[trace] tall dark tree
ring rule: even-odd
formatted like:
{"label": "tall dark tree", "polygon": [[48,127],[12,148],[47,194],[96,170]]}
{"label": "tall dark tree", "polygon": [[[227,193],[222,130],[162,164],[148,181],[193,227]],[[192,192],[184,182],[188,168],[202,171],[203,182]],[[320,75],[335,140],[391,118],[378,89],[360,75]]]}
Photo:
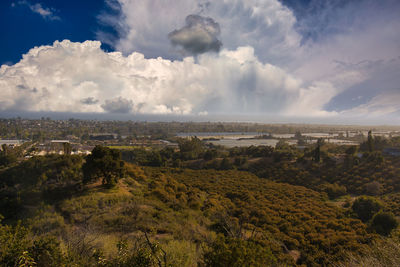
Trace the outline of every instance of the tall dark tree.
{"label": "tall dark tree", "polygon": [[321,158],[321,149],[322,139],[320,139],[322,138],[318,139],[316,149],[315,147],[314,154],[314,161],[318,163],[320,162]]}
{"label": "tall dark tree", "polygon": [[367,141],[368,149],[369,152],[373,152],[374,150],[374,142],[372,134],[372,133],[371,129],[368,133],[368,137]]}
{"label": "tall dark tree", "polygon": [[296,131],[294,137],[297,139],[302,139],[303,137],[300,131]]}
{"label": "tall dark tree", "polygon": [[123,177],[124,173],[124,161],[121,160],[121,155],[119,150],[101,146],[96,146],[92,151],[92,153],[86,157],[86,161],[83,165],[82,168],[84,176],[83,183],[88,183],[96,180],[101,178],[103,184],[109,187],[113,186],[117,183],[118,179]]}
{"label": "tall dark tree", "polygon": [[357,164],[358,159],[356,156],[357,150],[358,152],[358,147],[356,146],[350,146],[350,147],[346,149],[345,153],[344,166],[347,169],[349,169],[353,167],[353,165]]}
{"label": "tall dark tree", "polygon": [[190,139],[182,139],[178,140],[179,147],[182,159],[187,160],[193,159],[197,159],[203,152],[204,150],[204,146],[202,142],[199,138],[195,137],[194,137]]}
{"label": "tall dark tree", "polygon": [[63,149],[64,155],[71,155],[72,147],[71,149],[71,144],[69,143],[63,143]]}

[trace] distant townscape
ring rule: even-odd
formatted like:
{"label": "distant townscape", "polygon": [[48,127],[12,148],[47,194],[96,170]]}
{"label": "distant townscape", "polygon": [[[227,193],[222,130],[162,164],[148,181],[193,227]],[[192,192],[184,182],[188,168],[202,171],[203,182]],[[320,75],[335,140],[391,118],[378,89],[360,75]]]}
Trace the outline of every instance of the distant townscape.
{"label": "distant townscape", "polygon": [[[176,138],[190,138],[197,137],[205,143],[224,146],[228,148],[265,145],[275,147],[278,142],[285,142],[303,149],[307,144],[316,143],[320,138],[325,142],[340,145],[358,145],[366,140],[369,130],[376,137],[388,138],[400,136],[400,127],[381,126],[383,127],[316,125],[284,124],[234,123],[214,123],[148,122],[116,121],[92,121],[72,119],[68,120],[52,120],[48,118],[43,118],[39,120],[29,120],[17,118],[0,120],[0,145],[6,145],[10,147],[22,146],[28,157],[33,155],[62,154],[66,153],[65,148],[69,154],[89,154],[95,145],[112,146],[116,148],[150,148],[157,147],[161,148],[166,146],[177,147]],[[386,153],[396,154],[396,148],[385,147]]]}

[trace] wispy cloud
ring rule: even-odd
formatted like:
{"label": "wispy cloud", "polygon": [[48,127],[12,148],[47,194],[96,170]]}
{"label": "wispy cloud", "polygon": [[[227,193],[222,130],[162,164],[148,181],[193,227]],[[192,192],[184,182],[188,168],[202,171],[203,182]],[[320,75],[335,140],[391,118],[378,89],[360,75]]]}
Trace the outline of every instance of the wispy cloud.
{"label": "wispy cloud", "polygon": [[58,11],[56,9],[52,8],[46,7],[40,3],[32,4],[28,1],[24,0],[22,1],[18,1],[17,4],[13,3],[11,7],[15,7],[17,5],[25,6],[27,7],[33,12],[39,15],[44,19],[49,20],[61,20],[61,18],[54,14]]}

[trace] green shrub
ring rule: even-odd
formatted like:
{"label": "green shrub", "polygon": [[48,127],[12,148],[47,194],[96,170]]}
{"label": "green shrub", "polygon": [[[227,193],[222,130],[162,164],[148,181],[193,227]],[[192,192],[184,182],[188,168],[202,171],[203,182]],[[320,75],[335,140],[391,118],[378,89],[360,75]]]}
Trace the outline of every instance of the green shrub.
{"label": "green shrub", "polygon": [[64,258],[60,248],[60,244],[56,238],[47,236],[33,242],[33,244],[29,251],[35,261],[37,266],[41,266],[45,267],[50,266],[61,266],[64,262]]}
{"label": "green shrub", "polygon": [[22,226],[19,222],[15,227],[0,225],[0,266],[62,266],[65,259],[61,251],[59,243],[55,237],[45,236],[41,237],[35,240],[29,229]]}
{"label": "green shrub", "polygon": [[324,190],[328,195],[329,199],[334,199],[339,197],[345,195],[347,191],[345,186],[341,186],[336,183],[332,184],[327,184],[324,189]]}
{"label": "green shrub", "polygon": [[374,214],[375,214],[380,211],[383,207],[383,205],[377,200],[375,198],[362,196],[355,200],[352,206],[352,209],[363,222],[366,222],[372,218]]}
{"label": "green shrub", "polygon": [[203,259],[205,266],[219,267],[232,266],[236,267],[243,266],[270,266],[276,263],[276,259],[270,250],[270,249],[260,245],[253,241],[249,240],[250,241],[232,238],[226,238],[220,235],[210,246],[208,250],[203,254]]}
{"label": "green shrub", "polygon": [[398,222],[394,215],[392,213],[384,212],[380,212],[376,214],[375,214],[372,220],[371,224],[371,228],[379,234],[385,236],[389,235],[392,231],[398,227]]}
{"label": "green shrub", "polygon": [[23,227],[19,222],[15,227],[7,226],[0,225],[0,266],[16,266],[24,252],[27,251],[31,243],[28,237],[29,232],[27,228]]}
{"label": "green shrub", "polygon": [[164,247],[167,257],[168,263],[174,266],[189,267],[197,265],[197,260],[196,245],[188,241],[173,240],[167,243]]}

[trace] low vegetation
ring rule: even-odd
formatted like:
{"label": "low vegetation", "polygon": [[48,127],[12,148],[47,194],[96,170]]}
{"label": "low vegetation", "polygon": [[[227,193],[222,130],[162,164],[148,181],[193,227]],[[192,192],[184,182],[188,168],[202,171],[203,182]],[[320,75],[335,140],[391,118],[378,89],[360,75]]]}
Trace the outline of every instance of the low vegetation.
{"label": "low vegetation", "polygon": [[300,150],[281,141],[276,148],[262,146],[230,149],[206,145],[197,138],[179,141],[179,149],[168,148],[156,149],[95,147],[89,156],[64,155],[36,156],[28,159],[4,161],[0,174],[0,213],[2,217],[0,228],[0,266],[7,266],[367,266],[371,264],[378,266],[399,265],[400,251],[398,247],[398,221],[396,217],[400,215],[399,158],[383,154],[379,149],[381,143],[367,144],[377,140],[369,139],[360,148],[360,156],[357,147],[342,147],[320,142]]}

